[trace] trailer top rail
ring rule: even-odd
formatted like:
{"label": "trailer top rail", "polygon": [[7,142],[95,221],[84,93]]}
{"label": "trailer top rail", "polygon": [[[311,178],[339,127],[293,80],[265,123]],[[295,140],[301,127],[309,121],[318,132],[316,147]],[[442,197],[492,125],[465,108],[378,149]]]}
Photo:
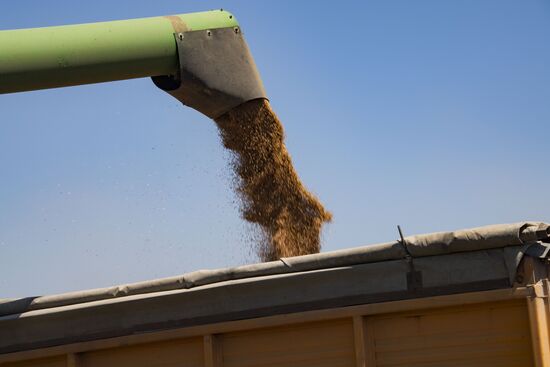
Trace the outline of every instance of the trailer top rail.
{"label": "trailer top rail", "polygon": [[173,277],[98,289],[47,296],[0,300],[0,354],[64,344],[147,332],[297,312],[452,294],[518,287],[523,282],[517,270],[523,258],[528,257],[547,263],[550,253],[550,225],[539,222],[523,222],[514,224],[489,226],[471,229],[413,236],[391,242],[325,253],[282,259],[278,261],[217,270],[202,270]]}

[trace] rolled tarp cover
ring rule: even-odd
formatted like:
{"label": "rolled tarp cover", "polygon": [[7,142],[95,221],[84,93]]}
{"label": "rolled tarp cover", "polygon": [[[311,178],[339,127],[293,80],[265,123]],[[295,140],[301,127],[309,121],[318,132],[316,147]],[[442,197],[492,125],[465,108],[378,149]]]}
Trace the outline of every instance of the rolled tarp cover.
{"label": "rolled tarp cover", "polygon": [[405,242],[408,250],[413,257],[427,256],[495,248],[521,244],[548,239],[550,235],[550,227],[548,224],[539,222],[525,222],[521,223],[493,225],[464,230],[437,233],[407,237]]}
{"label": "rolled tarp cover", "polygon": [[0,316],[19,314],[29,311],[144,294],[182,289],[189,289],[234,280],[303,272],[365,264],[380,263],[408,258],[426,258],[432,256],[466,252],[471,252],[499,248],[516,248],[520,245],[527,246],[532,243],[550,240],[550,224],[539,222],[523,222],[512,224],[494,225],[470,229],[406,237],[404,245],[400,240],[391,242],[323,253],[281,259],[277,261],[216,270],[201,270],[177,276],[104,288],[66,293],[55,295],[0,300]]}

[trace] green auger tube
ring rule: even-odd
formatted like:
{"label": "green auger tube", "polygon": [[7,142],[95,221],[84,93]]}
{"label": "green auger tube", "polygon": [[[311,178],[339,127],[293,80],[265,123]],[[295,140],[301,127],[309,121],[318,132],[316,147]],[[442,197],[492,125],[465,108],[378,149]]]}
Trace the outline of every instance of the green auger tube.
{"label": "green auger tube", "polygon": [[214,118],[251,99],[266,98],[262,83],[237,21],[231,13],[223,10],[128,20],[39,28],[0,31],[0,94],[112,81],[144,77],[152,77],[155,84],[185,104],[210,117]]}

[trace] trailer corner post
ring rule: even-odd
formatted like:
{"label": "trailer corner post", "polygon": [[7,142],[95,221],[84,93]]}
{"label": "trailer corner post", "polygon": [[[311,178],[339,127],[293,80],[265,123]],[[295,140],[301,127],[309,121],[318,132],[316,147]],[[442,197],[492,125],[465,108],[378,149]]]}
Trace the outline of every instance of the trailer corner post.
{"label": "trailer corner post", "polygon": [[529,286],[531,293],[527,298],[527,304],[530,323],[532,341],[535,365],[537,367],[550,367],[550,314],[549,291],[550,288],[548,279],[544,279],[539,281],[533,285]]}

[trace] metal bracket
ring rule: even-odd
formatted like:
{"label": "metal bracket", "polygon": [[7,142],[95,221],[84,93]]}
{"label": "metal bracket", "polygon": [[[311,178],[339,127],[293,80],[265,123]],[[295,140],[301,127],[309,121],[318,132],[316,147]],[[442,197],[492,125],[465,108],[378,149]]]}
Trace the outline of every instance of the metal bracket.
{"label": "metal bracket", "polygon": [[252,99],[266,98],[266,94],[254,61],[239,27],[231,27],[208,30],[192,31],[175,34],[180,67],[178,76],[157,76],[152,78],[155,85],[173,96],[184,104],[214,119],[222,115],[237,106]]}
{"label": "metal bracket", "polygon": [[548,259],[550,256],[550,244],[545,243],[541,242],[532,242],[534,243],[530,243],[526,244],[528,245],[524,252],[526,254],[532,257],[543,259]]}
{"label": "metal bracket", "polygon": [[528,285],[527,287],[528,291],[529,289],[530,297],[539,298],[545,298],[543,299],[549,298],[548,280],[542,280],[534,284]]}

